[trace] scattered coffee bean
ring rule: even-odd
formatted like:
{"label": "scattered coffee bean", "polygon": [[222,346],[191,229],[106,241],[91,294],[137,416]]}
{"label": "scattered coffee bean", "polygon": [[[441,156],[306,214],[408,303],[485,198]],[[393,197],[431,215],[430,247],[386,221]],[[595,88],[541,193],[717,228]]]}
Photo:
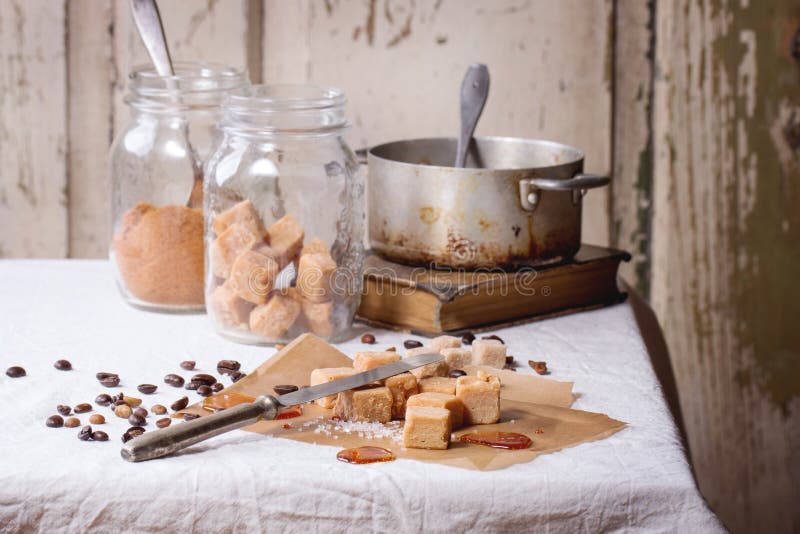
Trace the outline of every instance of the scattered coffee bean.
{"label": "scattered coffee bean", "polygon": [[46,421],[46,426],[53,428],[59,428],[63,426],[64,422],[63,418],[59,415],[53,415],[48,417]]}
{"label": "scattered coffee bean", "polygon": [[218,382],[211,386],[214,393],[219,392],[223,390],[224,388],[223,384],[220,382]]}
{"label": "scattered coffee bean", "polygon": [[472,343],[475,339],[475,335],[471,332],[467,332],[462,335],[461,340],[463,344],[467,345],[471,345]]}
{"label": "scattered coffee bean", "polygon": [[138,436],[142,434],[146,431],[143,427],[139,426],[133,426],[129,428],[126,432],[130,434],[134,437]]}
{"label": "scattered coffee bean", "polygon": [[111,397],[112,404],[117,405],[121,402],[124,403],[124,393],[121,392],[116,395],[112,396]]}
{"label": "scattered coffee bean", "polygon": [[117,406],[123,405],[127,405],[127,402],[123,399],[117,399],[113,401],[113,405],[116,407]]}
{"label": "scattered coffee bean", "polygon": [[361,338],[361,342],[367,344],[374,344],[376,343],[376,339],[374,335],[370,333],[364,333]]}
{"label": "scattered coffee bean", "polygon": [[185,381],[184,378],[179,375],[170,373],[164,377],[164,382],[169,385],[175,387],[182,387]]}
{"label": "scattered coffee bean", "polygon": [[282,385],[277,385],[273,387],[273,391],[278,395],[282,395],[290,393],[298,390],[299,388],[295,385],[286,384]]}
{"label": "scattered coffee bean", "polygon": [[70,414],[72,410],[70,406],[62,405],[57,405],[57,410],[61,415],[66,416]]}
{"label": "scattered coffee bean", "polygon": [[406,340],[402,343],[406,349],[411,349],[421,347],[423,346],[423,343],[417,340]]}
{"label": "scattered coffee bean", "polygon": [[123,396],[123,399],[126,404],[133,408],[137,407],[142,404],[142,400],[138,398],[126,396]]}
{"label": "scattered coffee bean", "polygon": [[121,441],[124,443],[126,443],[132,439],[133,439],[133,437],[130,433],[126,432],[124,433],[123,433],[121,437]]}
{"label": "scattered coffee bean", "polygon": [[188,406],[188,398],[187,396],[183,396],[177,400],[171,405],[171,409],[174,411],[178,411],[182,410]]}
{"label": "scattered coffee bean", "polygon": [[102,393],[95,398],[95,403],[102,406],[107,406],[111,405],[113,401],[111,396],[105,393]]}
{"label": "scattered coffee bean", "polygon": [[141,407],[137,407],[137,408],[133,410],[133,414],[137,415],[140,417],[145,418],[148,416],[148,412],[145,408]]}
{"label": "scattered coffee bean", "polygon": [[186,383],[185,388],[187,390],[194,391],[198,390],[197,389],[201,384],[197,382],[191,382],[191,381]]}
{"label": "scattered coffee bean", "polygon": [[211,375],[204,373],[199,373],[192,376],[191,381],[192,383],[196,383],[199,385],[206,385],[210,386],[217,382],[217,379]]}
{"label": "scattered coffee bean", "polygon": [[92,408],[91,404],[87,403],[79,403],[81,404],[77,404],[74,408],[74,412],[77,414],[85,413],[90,411],[93,409]]}
{"label": "scattered coffee bean", "polygon": [[152,394],[157,390],[157,386],[152,384],[140,384],[137,388],[140,393],[147,394]]}
{"label": "scattered coffee bean", "polygon": [[171,424],[171,420],[168,416],[164,418],[159,419],[155,422],[158,428],[163,428],[167,427]]}
{"label": "scattered coffee bean", "polygon": [[450,372],[449,375],[450,378],[457,378],[462,376],[466,376],[468,374],[464,371],[459,369],[455,369]]}
{"label": "scattered coffee bean", "polygon": [[94,414],[89,417],[89,422],[93,424],[101,424],[105,423],[105,419],[103,415],[101,414]]}
{"label": "scattered coffee bean", "polygon": [[92,440],[97,441],[107,441],[109,437],[107,433],[103,431],[99,430],[92,432],[91,436]]}
{"label": "scattered coffee bean", "polygon": [[547,364],[543,361],[537,361],[529,360],[528,364],[535,372],[541,375],[548,374]]}
{"label": "scattered coffee bean", "polygon": [[514,363],[514,356],[506,356],[505,363],[507,365],[513,365]]}
{"label": "scattered coffee bean", "polygon": [[26,372],[24,368],[20,366],[10,366],[6,371],[6,375],[13,378],[23,377],[26,376]]}
{"label": "scattered coffee bean", "polygon": [[496,335],[490,335],[488,336],[484,336],[480,339],[487,340],[494,340],[498,341],[503,344],[505,344],[503,340],[503,339]]}
{"label": "scattered coffee bean", "polygon": [[156,404],[151,407],[152,414],[161,415],[166,413],[166,409],[163,405],[157,404]]}
{"label": "scattered coffee bean", "polygon": [[188,421],[196,419],[200,417],[201,416],[194,414],[190,413],[187,413],[183,414],[183,419],[186,421]]}
{"label": "scattered coffee bean", "polygon": [[80,421],[78,418],[74,417],[68,417],[64,422],[64,426],[69,428],[73,428],[78,426],[80,425]]}
{"label": "scattered coffee bean", "polygon": [[229,374],[240,369],[241,365],[240,362],[233,360],[222,360],[217,363],[217,372],[221,374]]}
{"label": "scattered coffee bean", "polygon": [[87,441],[91,438],[92,434],[92,428],[90,425],[86,425],[81,428],[78,434],[78,439],[83,441]]}
{"label": "scattered coffee bean", "polygon": [[120,384],[120,379],[118,375],[109,374],[105,374],[102,378],[98,378],[99,382],[106,387],[116,387]]}
{"label": "scattered coffee bean", "polygon": [[207,397],[213,394],[213,390],[210,386],[203,384],[198,387],[197,392],[200,396]]}
{"label": "scattered coffee bean", "polygon": [[127,419],[132,413],[131,407],[126,404],[122,404],[115,407],[114,412],[116,416],[122,418]]}
{"label": "scattered coffee bean", "polygon": [[146,422],[145,418],[133,413],[128,417],[128,421],[131,425],[136,426],[142,426],[146,424]]}
{"label": "scattered coffee bean", "polygon": [[396,347],[393,346],[386,349],[386,352],[396,352]]}
{"label": "scattered coffee bean", "polygon": [[59,359],[61,360],[57,360],[54,364],[54,367],[59,370],[67,371],[72,369],[72,363],[65,359]]}
{"label": "scattered coffee bean", "polygon": [[230,374],[231,381],[234,383],[238,382],[240,380],[246,376],[246,374],[240,371],[236,371],[236,372]]}
{"label": "scattered coffee bean", "polygon": [[190,370],[188,371],[194,370],[195,366],[196,366],[196,362],[192,360],[188,360],[180,362],[180,367],[185,370]]}

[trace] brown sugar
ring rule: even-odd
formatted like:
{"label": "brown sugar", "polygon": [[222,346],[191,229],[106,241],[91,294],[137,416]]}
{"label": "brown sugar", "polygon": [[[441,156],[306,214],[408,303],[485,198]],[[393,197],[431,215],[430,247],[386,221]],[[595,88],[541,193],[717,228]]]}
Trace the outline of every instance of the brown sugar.
{"label": "brown sugar", "polygon": [[202,210],[173,205],[158,208],[146,203],[139,203],[124,214],[120,229],[113,237],[113,249],[116,262],[122,281],[127,289],[135,298],[148,303],[179,306],[204,305],[204,270],[203,219]]}

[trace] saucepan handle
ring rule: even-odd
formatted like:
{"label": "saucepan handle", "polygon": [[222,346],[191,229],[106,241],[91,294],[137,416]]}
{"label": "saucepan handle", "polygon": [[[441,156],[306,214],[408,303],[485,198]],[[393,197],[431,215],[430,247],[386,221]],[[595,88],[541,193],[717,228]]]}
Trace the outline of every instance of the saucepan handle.
{"label": "saucepan handle", "polygon": [[277,416],[279,404],[272,396],[261,396],[251,403],[242,404],[211,415],[188,421],[156,431],[146,433],[134,438],[123,445],[121,455],[126,461],[137,462],[152,459],[168,455],[196,443],[235,429],[250,425],[262,419],[273,419]]}
{"label": "saucepan handle", "polygon": [[552,191],[573,191],[573,202],[577,204],[588,189],[600,187],[608,185],[611,177],[602,175],[581,173],[574,176],[568,179],[556,179],[535,177],[522,179],[519,183],[520,193],[520,201],[523,208],[527,211],[531,211],[535,210],[539,202],[541,190]]}
{"label": "saucepan handle", "polygon": [[368,165],[368,158],[369,148],[361,148],[354,151],[356,158],[357,162],[361,165]]}

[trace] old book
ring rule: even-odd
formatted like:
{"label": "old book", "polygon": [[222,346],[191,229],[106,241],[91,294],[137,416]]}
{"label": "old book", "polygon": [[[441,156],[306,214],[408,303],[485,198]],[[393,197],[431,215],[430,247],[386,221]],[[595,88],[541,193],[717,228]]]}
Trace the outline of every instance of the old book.
{"label": "old book", "polygon": [[534,320],[606,306],[623,301],[626,296],[617,287],[617,273],[620,261],[630,261],[630,255],[623,251],[587,245],[583,245],[574,258],[565,262],[505,272],[499,268],[473,271],[441,270],[409,266],[390,262],[375,255],[368,256],[365,261],[364,288],[357,316],[363,320],[392,328],[435,334]]}

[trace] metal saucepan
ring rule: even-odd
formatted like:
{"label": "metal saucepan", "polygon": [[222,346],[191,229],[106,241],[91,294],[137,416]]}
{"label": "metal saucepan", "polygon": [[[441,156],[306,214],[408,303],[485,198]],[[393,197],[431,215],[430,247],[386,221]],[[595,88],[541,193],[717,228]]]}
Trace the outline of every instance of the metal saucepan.
{"label": "metal saucepan", "polygon": [[582,197],[588,189],[608,185],[610,177],[583,173],[584,153],[577,148],[549,141],[502,137],[480,137],[473,140],[465,168],[454,168],[452,164],[457,142],[455,138],[417,139],[387,143],[371,148],[368,153],[368,199],[369,237],[372,249],[390,260],[418,265],[434,264],[451,268],[516,267],[553,262],[572,257],[580,246]]}

